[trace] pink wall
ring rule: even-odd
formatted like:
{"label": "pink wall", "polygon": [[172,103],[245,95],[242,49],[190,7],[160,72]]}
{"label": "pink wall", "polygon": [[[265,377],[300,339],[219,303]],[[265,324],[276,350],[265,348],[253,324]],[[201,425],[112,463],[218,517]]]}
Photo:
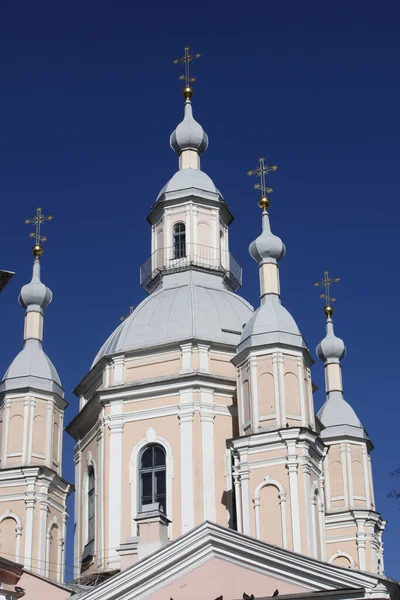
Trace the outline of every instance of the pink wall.
{"label": "pink wall", "polygon": [[24,571],[17,585],[25,590],[24,600],[63,600],[70,597],[71,592],[49,581],[26,571]]}
{"label": "pink wall", "polygon": [[169,597],[178,600],[216,598],[221,595],[227,600],[241,598],[244,592],[260,597],[271,596],[275,590],[279,589],[279,594],[303,593],[311,590],[307,588],[285,582],[277,579],[220,559],[214,558],[177,580],[151,595],[151,600],[164,600]]}

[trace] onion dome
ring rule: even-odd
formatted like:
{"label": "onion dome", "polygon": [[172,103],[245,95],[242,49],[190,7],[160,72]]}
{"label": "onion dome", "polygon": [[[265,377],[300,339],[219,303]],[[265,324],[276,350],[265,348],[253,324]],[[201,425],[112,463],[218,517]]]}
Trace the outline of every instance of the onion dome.
{"label": "onion dome", "polygon": [[188,97],[185,102],[184,114],[184,118],[172,134],[170,138],[170,144],[173,150],[179,155],[185,150],[194,150],[201,154],[208,146],[208,137],[199,123],[193,118],[192,103]]}
{"label": "onion dome", "polygon": [[29,310],[31,307],[36,309],[45,309],[52,301],[52,291],[42,283],[40,279],[40,263],[39,258],[36,258],[34,262],[32,279],[30,283],[23,286],[19,296],[19,302],[23,308]]}
{"label": "onion dome", "polygon": [[286,250],[285,245],[279,237],[274,235],[271,231],[268,212],[265,209],[262,214],[262,232],[260,236],[249,245],[249,253],[256,262],[260,263],[264,261],[270,262],[271,260],[278,261],[284,257]]}
{"label": "onion dome", "polygon": [[326,326],[326,336],[317,347],[316,352],[320,359],[325,362],[335,361],[336,362],[342,359],[346,353],[346,348],[344,342],[334,334],[333,322],[330,316],[328,316]]}

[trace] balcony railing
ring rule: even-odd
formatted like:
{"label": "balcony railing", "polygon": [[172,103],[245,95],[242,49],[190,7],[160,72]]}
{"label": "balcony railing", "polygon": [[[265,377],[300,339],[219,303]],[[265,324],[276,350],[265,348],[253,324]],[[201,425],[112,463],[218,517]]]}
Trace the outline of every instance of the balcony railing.
{"label": "balcony railing", "polygon": [[142,287],[149,293],[153,290],[161,276],[168,273],[183,271],[191,268],[202,271],[209,271],[220,274],[233,292],[241,287],[242,281],[242,270],[237,262],[229,252],[217,248],[189,243],[182,245],[157,249],[143,264],[140,269],[140,282]]}

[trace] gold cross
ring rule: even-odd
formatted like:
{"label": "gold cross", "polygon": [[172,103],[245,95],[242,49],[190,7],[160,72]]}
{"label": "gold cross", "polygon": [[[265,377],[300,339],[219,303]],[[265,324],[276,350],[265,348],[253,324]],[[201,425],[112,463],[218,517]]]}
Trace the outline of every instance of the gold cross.
{"label": "gold cross", "polygon": [[190,76],[190,63],[195,59],[200,58],[201,54],[197,53],[198,54],[190,54],[190,47],[184,47],[184,54],[181,58],[173,60],[173,64],[184,64],[184,75],[180,75],[180,80],[184,80],[186,88],[190,88],[190,84],[196,80],[195,78]]}
{"label": "gold cross", "polygon": [[135,307],[132,305],[130,306],[129,307],[129,315],[124,316],[120,317],[120,320],[121,322],[128,318],[132,313]]}
{"label": "gold cross", "polygon": [[41,244],[47,240],[47,238],[41,235],[41,227],[45,221],[50,221],[54,218],[51,215],[47,216],[43,215],[42,208],[38,207],[36,210],[36,216],[31,219],[26,219],[25,222],[27,224],[33,224],[35,228],[35,232],[30,232],[30,237],[35,239],[35,245],[33,249],[34,255],[38,257],[43,253],[43,248]]}
{"label": "gold cross", "polygon": [[254,185],[254,189],[260,190],[262,195],[259,201],[259,205],[264,211],[269,207],[270,201],[267,195],[273,192],[273,188],[267,187],[266,182],[266,177],[269,172],[278,170],[278,165],[272,165],[272,166],[265,164],[265,158],[261,157],[259,160],[259,165],[256,169],[248,171],[249,176],[255,175],[260,178],[260,183]]}
{"label": "gold cross", "polygon": [[315,287],[324,287],[325,293],[321,294],[319,297],[325,300],[325,314],[330,317],[333,311],[331,304],[336,301],[336,298],[330,296],[330,287],[335,283],[339,282],[341,280],[338,277],[334,278],[330,277],[328,271],[324,271],[324,276],[322,281],[313,283]]}

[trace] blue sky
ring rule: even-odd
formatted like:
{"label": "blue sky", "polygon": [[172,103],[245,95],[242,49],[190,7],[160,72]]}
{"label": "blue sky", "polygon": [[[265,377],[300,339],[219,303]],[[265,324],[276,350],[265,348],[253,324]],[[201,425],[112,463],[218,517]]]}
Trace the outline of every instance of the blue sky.
{"label": "blue sky", "polygon": [[[259,155],[280,166],[269,180],[274,189],[270,213],[272,228],[287,244],[287,254],[281,265],[282,302],[292,312],[312,350],[324,334],[323,308],[313,284],[328,269],[342,280],[336,287],[335,332],[344,338],[349,354],[343,362],[345,397],[352,404],[376,446],[372,455],[377,507],[389,521],[385,538],[386,573],[400,579],[398,548],[400,513],[395,501],[386,497],[393,486],[389,473],[400,465],[398,446],[399,350],[398,301],[399,210],[398,205],[399,169],[400,41],[399,10],[397,2],[294,2],[200,3],[105,1],[36,2],[8,0],[0,5],[0,183],[2,238],[1,268],[16,271],[16,275],[1,297],[0,369],[3,373],[22,345],[23,313],[16,300],[20,287],[31,278],[31,245],[24,219],[32,216],[38,205],[55,218],[46,228],[48,239],[42,263],[42,278],[55,294],[45,317],[45,349],[57,367],[70,404],[65,417],[66,424],[78,411],[72,390],[88,370],[97,351],[132,303],[136,305],[146,296],[139,286],[139,266],[150,255],[150,230],[145,218],[159,191],[177,168],[177,159],[169,147],[169,135],[183,115],[178,68],[171,64],[187,44],[203,55],[195,66],[194,113],[211,138],[201,165],[222,192],[236,218],[230,229],[230,250],[244,268],[244,284],[240,293],[254,305],[258,304],[258,268],[247,252],[248,243],[258,235],[261,226],[256,194],[245,172],[256,166]],[[64,476],[73,482],[72,440],[64,436]],[[319,360],[313,368],[313,378],[319,387],[314,398],[317,410],[323,402],[323,367]],[[73,521],[70,502],[67,575],[71,573]]]}

